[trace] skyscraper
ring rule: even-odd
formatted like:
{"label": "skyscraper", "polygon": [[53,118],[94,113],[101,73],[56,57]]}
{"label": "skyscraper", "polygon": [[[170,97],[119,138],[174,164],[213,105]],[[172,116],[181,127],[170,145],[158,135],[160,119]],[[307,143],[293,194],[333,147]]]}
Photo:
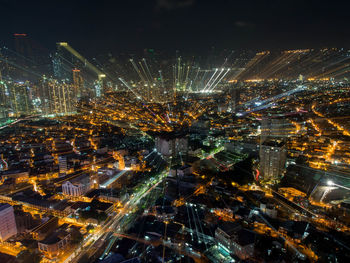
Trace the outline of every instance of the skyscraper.
{"label": "skyscraper", "polygon": [[67,79],[70,80],[72,78],[70,73],[71,71],[71,65],[70,67],[62,56],[59,51],[52,55],[51,55],[53,71],[54,77],[59,80]]}
{"label": "skyscraper", "polygon": [[50,79],[47,81],[48,97],[49,114],[66,114],[75,111],[75,107],[74,106],[75,102],[74,91],[74,86],[71,84],[69,84],[64,81],[58,81],[54,79]]}
{"label": "skyscraper", "polygon": [[32,46],[28,35],[24,33],[16,33],[14,34],[13,34],[15,45],[15,49],[18,55],[16,60],[19,65],[23,67],[28,67],[29,58],[30,59],[32,59]]}
{"label": "skyscraper", "polygon": [[80,70],[75,68],[75,69],[72,70],[73,74],[73,78],[74,94],[74,98],[76,99],[81,97],[84,91],[83,92],[84,87],[84,83],[82,75]]}
{"label": "skyscraper", "polygon": [[14,82],[12,81],[7,83],[7,87],[9,94],[8,98],[10,106],[11,109],[14,116],[26,115],[31,114],[33,107],[32,108],[31,91],[31,83],[27,81],[25,82]]}

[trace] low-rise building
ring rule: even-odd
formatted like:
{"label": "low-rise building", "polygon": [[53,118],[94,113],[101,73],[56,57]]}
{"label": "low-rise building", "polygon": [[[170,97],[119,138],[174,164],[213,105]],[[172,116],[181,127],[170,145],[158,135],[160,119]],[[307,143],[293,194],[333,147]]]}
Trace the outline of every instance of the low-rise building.
{"label": "low-rise building", "polygon": [[215,232],[215,237],[218,242],[219,246],[223,248],[233,254],[244,260],[253,256],[254,255],[255,237],[255,233],[249,230],[242,228],[240,224],[235,222],[225,222],[218,227]]}
{"label": "low-rise building", "polygon": [[65,195],[72,197],[80,197],[84,195],[89,189],[90,191],[90,179],[88,175],[83,175],[71,181],[67,181],[62,184],[62,193]]}
{"label": "low-rise building", "polygon": [[71,238],[71,233],[65,230],[67,226],[68,225],[64,224],[58,229],[54,232],[52,233],[43,240],[39,242],[38,241],[38,245],[39,251],[40,251],[50,258],[53,258],[59,256],[59,255],[64,253],[65,248],[69,245]]}

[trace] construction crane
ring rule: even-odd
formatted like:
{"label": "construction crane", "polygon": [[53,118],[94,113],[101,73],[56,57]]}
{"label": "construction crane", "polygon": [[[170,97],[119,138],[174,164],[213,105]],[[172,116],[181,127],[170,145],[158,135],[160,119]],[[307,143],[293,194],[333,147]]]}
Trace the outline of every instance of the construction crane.
{"label": "construction crane", "polygon": [[80,60],[80,61],[84,63],[86,67],[87,67],[91,70],[97,74],[99,82],[100,81],[107,76],[106,75],[96,67],[92,64],[85,58],[81,55],[66,42],[60,42],[56,44],[60,45],[59,46],[64,48],[73,55]]}

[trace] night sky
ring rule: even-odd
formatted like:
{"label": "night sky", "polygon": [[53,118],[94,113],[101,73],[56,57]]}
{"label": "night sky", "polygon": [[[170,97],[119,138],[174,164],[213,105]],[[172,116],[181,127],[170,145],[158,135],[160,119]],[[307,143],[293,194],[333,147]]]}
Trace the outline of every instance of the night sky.
{"label": "night sky", "polygon": [[96,1],[82,0],[45,0],[0,0],[0,37],[1,45],[12,46],[12,33],[27,33],[31,38],[50,50],[55,49],[55,43],[61,41],[69,42],[72,46],[86,54],[91,55],[111,51],[116,52],[138,50],[145,48],[152,48],[170,51],[178,49],[182,51],[195,52],[205,52],[214,46],[218,48],[237,49],[242,48],[263,50],[264,49],[275,49],[321,47],[329,46],[334,47],[350,47],[350,19],[349,10],[350,4],[345,4],[340,1],[262,0],[227,1],[221,0],[204,1],[198,0],[148,0],[138,1],[134,0],[116,1],[100,0]]}

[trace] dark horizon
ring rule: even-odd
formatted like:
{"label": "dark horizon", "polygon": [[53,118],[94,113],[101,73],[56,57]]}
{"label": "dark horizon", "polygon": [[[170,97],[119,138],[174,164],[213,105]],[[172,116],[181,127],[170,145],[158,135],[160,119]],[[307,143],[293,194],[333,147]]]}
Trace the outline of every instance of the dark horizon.
{"label": "dark horizon", "polygon": [[50,51],[55,49],[55,43],[63,41],[68,42],[75,48],[88,56],[93,56],[108,52],[128,52],[151,48],[172,52],[179,50],[187,53],[206,54],[213,46],[217,49],[243,49],[266,50],[332,47],[350,47],[350,37],[347,32],[350,22],[350,18],[347,14],[348,4],[342,4],[338,1],[286,1],[280,2],[275,0],[265,1],[215,1],[184,0],[178,1],[173,0],[131,1],[126,2],[96,1],[44,1],[0,0],[0,6],[2,10],[0,33],[2,37],[0,44],[11,47],[14,33],[26,33],[35,41]]}

